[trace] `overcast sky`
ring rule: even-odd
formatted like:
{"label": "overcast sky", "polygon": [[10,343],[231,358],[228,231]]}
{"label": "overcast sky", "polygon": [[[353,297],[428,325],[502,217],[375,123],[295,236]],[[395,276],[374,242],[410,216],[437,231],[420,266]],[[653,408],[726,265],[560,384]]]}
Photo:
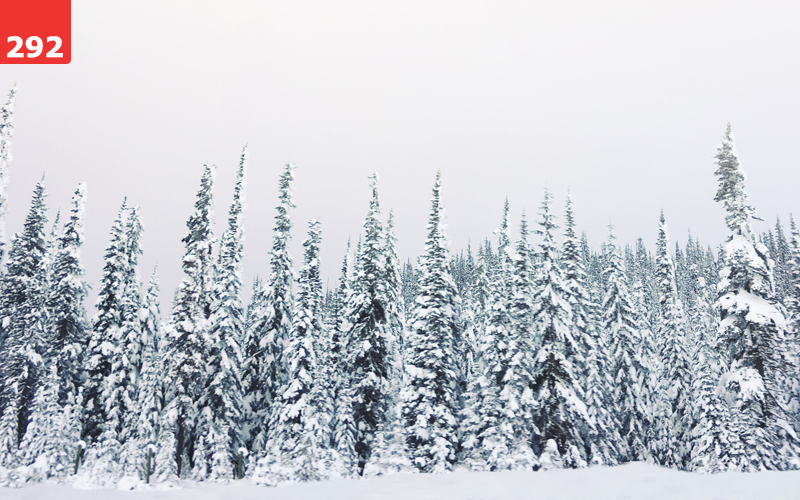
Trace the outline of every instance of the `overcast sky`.
{"label": "overcast sky", "polygon": [[731,121],[752,201],[769,225],[798,208],[800,188],[800,2],[688,1],[429,2],[101,1],[73,0],[72,64],[46,66],[0,65],[0,90],[18,83],[8,233],[20,230],[35,183],[45,171],[51,219],[58,207],[68,211],[69,198],[80,180],[89,183],[84,261],[96,295],[109,229],[124,196],[141,206],[145,227],[141,275],[145,280],[157,261],[166,305],[181,277],[182,242],[204,162],[218,165],[216,192],[217,235],[224,229],[240,148],[249,141],[250,161],[246,225],[245,288],[255,274],[267,275],[278,175],[287,160],[296,163],[293,255],[298,269],[308,218],[322,220],[324,276],[334,285],[348,236],[357,239],[369,201],[368,174],[378,171],[382,208],[395,210],[400,258],[414,258],[422,252],[431,185],[440,168],[452,251],[487,237],[499,225],[504,197],[509,196],[515,229],[523,208],[534,218],[545,186],[553,192],[560,215],[568,188],[573,195],[578,223],[598,249],[612,221],[622,242],[631,243],[640,235],[651,249],[656,239],[659,209],[664,208],[672,239],[685,244],[688,228],[705,243],[718,245],[726,236],[722,210],[713,201],[716,185],[713,156],[727,122]]}

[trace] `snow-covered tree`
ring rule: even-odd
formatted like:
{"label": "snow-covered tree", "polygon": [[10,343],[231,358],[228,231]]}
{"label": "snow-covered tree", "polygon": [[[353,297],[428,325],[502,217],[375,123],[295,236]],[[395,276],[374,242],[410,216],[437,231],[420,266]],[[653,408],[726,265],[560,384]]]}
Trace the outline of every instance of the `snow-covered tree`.
{"label": "snow-covered tree", "polygon": [[675,268],[668,249],[668,230],[662,210],[660,218],[657,245],[655,280],[658,288],[659,312],[656,331],[659,345],[662,370],[657,405],[663,413],[657,421],[658,431],[657,459],[664,465],[683,468],[688,460],[688,434],[693,426],[691,419],[692,385],[690,360],[687,344],[686,323],[682,303],[678,295],[675,274]]}
{"label": "snow-covered tree", "polygon": [[251,458],[259,459],[264,453],[263,447],[268,430],[265,423],[269,421],[270,406],[276,394],[285,383],[287,379],[288,364],[283,352],[286,348],[291,329],[293,304],[292,289],[293,276],[292,261],[288,248],[292,224],[289,212],[295,206],[292,196],[292,188],[294,165],[287,163],[279,180],[279,203],[276,210],[272,249],[270,255],[270,273],[265,292],[263,316],[254,316],[248,335],[250,342],[246,344],[247,369],[258,369],[258,378],[253,378],[256,372],[244,375],[245,399],[247,403],[250,426],[248,432],[252,448],[250,452]]}
{"label": "snow-covered tree", "polygon": [[266,456],[258,461],[254,476],[255,482],[271,485],[287,482],[317,480],[329,477],[330,414],[320,408],[319,392],[315,390],[318,383],[313,377],[318,373],[316,340],[322,332],[320,317],[322,298],[322,286],[319,267],[319,246],[321,239],[320,223],[313,220],[309,222],[309,237],[304,242],[304,264],[301,270],[289,343],[285,352],[289,365],[289,376],[273,406],[270,421]]}
{"label": "snow-covered tree", "polygon": [[719,187],[714,200],[721,202],[726,212],[726,223],[731,233],[725,246],[724,268],[721,273],[719,306],[721,319],[719,329],[723,348],[726,352],[728,371],[722,375],[728,401],[734,408],[734,424],[738,426],[745,449],[747,469],[785,469],[793,466],[797,459],[798,443],[781,403],[780,390],[781,380],[790,369],[790,362],[785,349],[788,326],[785,308],[776,300],[772,269],[773,265],[767,249],[762,243],[756,243],[750,222],[756,215],[744,187],[745,176],[739,162],[729,124],[715,157]]}
{"label": "snow-covered tree", "polygon": [[241,423],[243,400],[240,371],[242,362],[242,354],[240,344],[244,338],[244,311],[240,296],[244,235],[243,212],[247,148],[245,147],[240,158],[233,200],[229,211],[228,228],[222,236],[218,260],[216,266],[209,334],[208,385],[201,399],[201,421],[198,427],[198,441],[204,444],[196,452],[206,452],[209,471],[198,471],[199,476],[215,482],[244,477],[244,458],[239,451],[241,447]]}
{"label": "snow-covered tree", "polygon": [[79,447],[80,433],[80,412],[81,398],[79,394],[74,401],[59,404],[59,395],[61,383],[56,364],[52,361],[36,391],[26,432],[20,444],[18,454],[21,467],[12,473],[12,477],[19,487],[26,482],[36,482],[48,479],[61,479],[75,472],[77,451]]}
{"label": "snow-covered tree", "polygon": [[609,362],[606,343],[592,313],[594,307],[587,289],[587,280],[581,243],[576,236],[574,210],[571,195],[568,194],[565,211],[564,240],[562,245],[560,265],[563,270],[564,286],[564,300],[570,304],[572,315],[572,337],[575,342],[577,352],[571,357],[578,387],[582,390],[589,417],[594,422],[594,426],[584,426],[580,429],[586,449],[586,455],[589,462],[595,464],[616,465],[620,458],[620,439],[613,413],[609,411],[611,386],[607,368]]}
{"label": "snow-covered tree", "polygon": [[345,304],[344,320],[341,325],[342,359],[349,371],[349,380],[345,383],[349,386],[355,431],[354,449],[356,456],[357,471],[359,475],[371,453],[371,443],[378,428],[385,423],[387,416],[387,406],[390,381],[393,339],[389,315],[393,309],[391,293],[387,290],[386,257],[377,186],[377,174],[370,176],[372,193],[369,210],[364,225],[365,234],[362,248],[358,258],[360,265]]}
{"label": "snow-covered tree", "polygon": [[164,391],[163,382],[164,370],[162,344],[160,329],[159,284],[155,268],[147,286],[142,312],[142,337],[143,343],[142,364],[137,399],[138,416],[135,437],[135,459],[130,461],[135,465],[137,474],[148,484],[156,467],[155,458],[160,430],[161,413],[164,403]]}
{"label": "snow-covered tree", "polygon": [[[121,231],[124,243],[115,246],[116,226],[112,229],[112,241],[107,250],[107,255],[116,248],[124,251],[111,257],[118,261],[109,266],[110,260],[106,260],[106,267],[114,268],[118,276],[108,277],[104,268],[104,284],[117,285],[116,289],[104,288],[98,301],[99,319],[108,318],[119,322],[104,324],[97,320],[90,348],[90,366],[95,383],[99,382],[99,393],[94,393],[100,411],[93,415],[103,417],[99,424],[99,435],[86,454],[84,475],[91,481],[99,485],[112,486],[136,460],[135,436],[139,414],[138,401],[138,388],[142,357],[141,308],[140,285],[138,277],[138,258],[141,253],[140,239],[142,228],[137,206],[128,211],[124,226]],[[109,302],[117,309],[105,311],[101,308]],[[107,294],[117,294],[112,300],[107,302]],[[107,368],[107,371],[99,372],[98,368]],[[102,379],[97,380],[97,375],[102,375]]]}
{"label": "snow-covered tree", "polygon": [[[171,318],[164,331],[167,348],[165,355],[165,386],[168,390],[165,396],[165,411],[169,422],[162,427],[162,433],[176,433],[172,439],[175,449],[172,454],[176,461],[176,473],[180,476],[188,475],[193,466],[200,467],[193,462],[196,444],[196,427],[200,400],[207,385],[207,364],[209,348],[208,328],[212,302],[213,272],[212,248],[214,240],[212,235],[214,166],[205,165],[195,205],[195,210],[187,222],[189,232],[183,239],[186,249],[183,261],[184,279],[179,285],[173,300]],[[171,438],[165,437],[161,442],[168,442]]]}
{"label": "snow-covered tree", "polygon": [[5,249],[6,241],[4,216],[8,208],[8,202],[6,193],[9,177],[9,167],[12,160],[11,148],[13,136],[13,116],[17,90],[16,85],[10,89],[6,103],[0,109],[0,259],[2,259]]}
{"label": "snow-covered tree", "polygon": [[84,376],[83,357],[88,341],[87,334],[88,326],[84,303],[88,288],[84,278],[85,272],[81,261],[80,248],[84,240],[83,220],[85,208],[86,184],[81,182],[73,195],[71,213],[58,244],[51,268],[48,307],[50,316],[49,349],[56,365],[60,382],[58,400],[60,404],[75,404]]}
{"label": "snow-covered tree", "polygon": [[0,399],[0,466],[14,465],[17,448],[25,432],[35,392],[48,351],[46,295],[47,291],[47,266],[46,239],[44,229],[46,221],[44,200],[45,196],[43,181],[36,184],[31,206],[21,233],[16,234],[12,241],[5,273],[0,282],[0,312],[2,331],[0,342],[0,379],[2,386]]}
{"label": "snow-covered tree", "polygon": [[[581,436],[592,432],[581,429],[595,427],[582,399],[583,394],[576,382],[573,366],[568,353],[578,351],[573,334],[572,307],[566,299],[567,295],[563,273],[559,264],[559,256],[552,232],[558,228],[550,211],[551,195],[546,190],[541,208],[538,234],[543,237],[537,255],[537,267],[534,281],[533,322],[536,335],[532,365],[533,381],[532,386],[537,403],[533,420],[537,430],[533,437],[533,447],[544,467],[546,461],[543,454],[554,464],[555,453],[564,467],[586,467],[585,444]],[[557,447],[547,446],[552,439]]]}
{"label": "snow-covered tree", "polygon": [[86,413],[82,435],[88,441],[93,441],[99,438],[107,418],[105,403],[102,397],[104,381],[110,376],[113,356],[118,351],[122,338],[122,305],[129,265],[126,228],[128,224],[129,210],[125,199],[111,228],[111,238],[104,254],[104,263],[98,296],[95,306],[98,312],[92,321],[92,328],[87,349],[85,365],[87,378],[84,395]]}
{"label": "snow-covered tree", "polygon": [[627,453],[622,456],[622,460],[643,460],[649,457],[645,441],[645,425],[649,418],[649,406],[646,396],[647,371],[642,362],[641,337],[637,328],[636,313],[633,308],[627,286],[620,250],[614,242],[613,228],[610,228],[609,240],[605,247],[606,251],[604,258],[606,267],[603,273],[606,283],[606,289],[602,306],[603,321],[602,325],[609,343],[609,354],[610,362],[608,368],[612,377],[612,402],[616,418],[620,426],[620,435],[624,442]]}
{"label": "snow-covered tree", "polygon": [[241,368],[241,378],[243,397],[241,428],[241,439],[247,451],[252,455],[258,455],[264,446],[266,438],[266,424],[269,418],[268,412],[271,396],[266,375],[267,363],[264,353],[266,345],[262,345],[259,327],[267,313],[267,295],[261,279],[257,276],[254,280],[250,303],[248,304],[245,316],[244,338],[241,345],[243,357]]}
{"label": "snow-covered tree", "polygon": [[454,356],[457,349],[458,336],[455,313],[459,299],[457,295],[448,264],[449,258],[440,195],[441,187],[440,174],[438,171],[432,194],[432,206],[429,218],[424,256],[421,262],[420,292],[417,299],[414,320],[405,343],[406,383],[401,397],[403,402],[402,410],[410,456],[415,467],[424,472],[442,472],[450,469],[454,461],[457,444],[458,382]]}

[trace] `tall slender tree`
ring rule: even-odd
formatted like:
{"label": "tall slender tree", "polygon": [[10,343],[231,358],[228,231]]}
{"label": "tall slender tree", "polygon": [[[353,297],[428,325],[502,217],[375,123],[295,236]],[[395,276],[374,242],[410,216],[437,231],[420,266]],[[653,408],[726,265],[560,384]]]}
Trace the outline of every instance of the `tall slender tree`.
{"label": "tall slender tree", "polygon": [[242,354],[240,344],[244,338],[244,311],[240,297],[244,234],[243,208],[244,204],[245,172],[247,160],[247,149],[245,145],[238,167],[233,200],[229,212],[228,227],[222,237],[215,273],[209,331],[208,383],[201,400],[201,420],[198,431],[198,440],[207,456],[204,462],[208,464],[208,470],[198,471],[199,475],[213,481],[224,481],[244,476],[244,458],[239,451],[242,444],[240,426],[242,416],[243,396],[241,377]]}
{"label": "tall slender tree", "polygon": [[533,439],[534,449],[543,465],[560,463],[567,467],[581,467],[586,465],[585,446],[582,436],[589,433],[581,428],[594,428],[594,423],[587,413],[580,388],[577,384],[570,354],[579,350],[573,337],[571,305],[567,302],[565,284],[553,233],[558,227],[550,210],[551,194],[546,189],[541,208],[538,234],[543,238],[539,246],[537,271],[534,282],[533,319],[536,336],[535,352],[532,369],[534,394],[538,403],[533,421],[538,430]]}
{"label": "tall slender tree", "polygon": [[575,219],[572,198],[568,193],[565,211],[564,240],[562,245],[560,262],[564,276],[564,299],[571,305],[572,319],[572,337],[575,341],[576,351],[571,358],[576,378],[583,393],[588,415],[595,425],[580,427],[588,461],[595,464],[616,465],[620,458],[621,444],[616,421],[613,414],[609,409],[611,385],[606,367],[609,363],[606,343],[593,315],[594,306],[587,289],[587,278],[581,246],[575,231]]}
{"label": "tall slender tree", "polygon": [[412,462],[419,470],[429,472],[441,472],[451,469],[458,441],[457,435],[458,389],[457,368],[453,362],[459,337],[456,325],[455,311],[459,300],[448,264],[449,256],[444,230],[443,211],[440,196],[441,186],[440,175],[438,171],[432,194],[432,205],[428,223],[424,257],[421,263],[420,290],[412,329],[405,344],[407,380],[402,395],[403,404],[402,413],[405,424],[407,442]]}
{"label": "tall slender tree", "polygon": [[728,372],[724,376],[729,399],[733,401],[735,425],[739,425],[749,469],[787,469],[798,453],[798,444],[794,436],[788,433],[789,423],[779,395],[781,378],[791,369],[785,346],[788,327],[785,310],[775,297],[772,263],[765,245],[756,242],[750,221],[757,217],[744,188],[745,175],[740,165],[729,123],[715,156],[716,170],[719,186],[714,200],[722,203],[726,213],[726,223],[731,233],[725,246],[725,266],[719,286],[720,333],[727,357]]}
{"label": "tall slender tree", "polygon": [[47,285],[47,264],[48,258],[44,228],[46,220],[44,200],[45,196],[44,185],[42,180],[35,187],[30,210],[26,218],[22,233],[17,234],[12,241],[5,273],[0,284],[0,311],[3,336],[0,345],[0,379],[3,383],[0,399],[0,466],[14,466],[17,447],[25,433],[37,385],[42,377],[43,361],[47,358],[48,350],[46,297]]}
{"label": "tall slender tree", "polygon": [[389,315],[393,307],[391,293],[387,288],[387,275],[383,228],[380,219],[380,207],[377,186],[377,174],[370,175],[372,194],[369,210],[364,225],[364,241],[359,258],[360,266],[347,299],[341,336],[344,347],[343,358],[350,369],[348,385],[352,400],[353,421],[355,425],[355,438],[354,447],[357,470],[360,474],[370,455],[376,432],[387,421],[388,397],[390,388],[391,358],[393,339]]}
{"label": "tall slender tree", "polygon": [[[173,301],[171,318],[165,329],[167,348],[165,355],[166,406],[165,411],[172,420],[162,428],[162,433],[174,433],[174,454],[176,465],[175,471],[180,476],[187,476],[192,468],[201,466],[195,463],[196,429],[200,401],[207,382],[206,362],[209,350],[208,328],[211,309],[213,278],[212,248],[214,240],[212,235],[214,166],[205,165],[195,205],[195,210],[187,223],[189,233],[182,239],[187,249],[183,258],[184,278],[175,293]],[[198,462],[206,458],[200,454]]]}
{"label": "tall slender tree", "polygon": [[328,404],[320,405],[318,386],[322,381],[314,380],[314,375],[318,374],[317,339],[322,331],[320,316],[322,301],[322,287],[319,268],[319,246],[321,239],[320,223],[312,219],[309,223],[309,237],[304,242],[304,264],[301,270],[290,341],[286,353],[289,364],[289,376],[273,406],[267,448],[267,455],[259,461],[254,476],[256,482],[272,485],[287,482],[316,480],[326,478],[330,473],[326,466],[331,462],[325,458],[329,452],[330,436],[330,415],[327,410]]}
{"label": "tall slender tree", "polygon": [[12,159],[11,148],[13,136],[13,116],[15,105],[17,90],[16,83],[9,92],[6,103],[0,109],[0,259],[2,259],[5,249],[6,241],[4,216],[8,208],[8,202],[6,193],[9,179],[9,169]]}
{"label": "tall slender tree", "polygon": [[659,313],[657,324],[657,333],[662,369],[660,380],[661,389],[658,393],[659,407],[665,413],[659,421],[657,454],[660,462],[664,465],[684,468],[688,460],[689,451],[688,447],[690,430],[693,426],[691,420],[692,385],[690,359],[687,344],[686,321],[683,308],[676,285],[675,266],[668,251],[668,230],[662,210],[660,218],[657,246],[655,279],[658,287]]}
{"label": "tall slender tree", "polygon": [[606,267],[603,273],[606,283],[606,290],[602,305],[603,317],[602,325],[609,342],[611,363],[609,367],[613,384],[612,401],[620,428],[620,435],[625,442],[628,455],[623,459],[632,460],[644,460],[650,456],[645,443],[645,425],[649,418],[649,406],[646,396],[647,373],[642,361],[641,336],[637,328],[636,313],[632,305],[630,295],[626,283],[620,250],[614,242],[615,237],[611,228],[604,258]]}

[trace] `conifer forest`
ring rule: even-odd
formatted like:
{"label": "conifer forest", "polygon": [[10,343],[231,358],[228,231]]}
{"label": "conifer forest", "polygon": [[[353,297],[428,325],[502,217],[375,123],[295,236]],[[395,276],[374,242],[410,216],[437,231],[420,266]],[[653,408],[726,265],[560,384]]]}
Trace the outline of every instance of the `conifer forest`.
{"label": "conifer forest", "polygon": [[[158,270],[143,279],[139,265],[143,225],[138,207],[123,202],[109,231],[96,303],[86,306],[89,289],[83,263],[85,183],[76,186],[69,211],[48,221],[44,180],[36,185],[22,231],[3,240],[0,279],[0,486],[21,486],[46,480],[114,487],[122,480],[153,484],[183,481],[228,482],[243,478],[265,485],[419,472],[537,470],[614,466],[635,460],[699,473],[800,469],[800,231],[790,213],[764,233],[754,232],[752,220],[761,220],[749,200],[730,125],[720,124],[721,139],[707,174],[716,176],[717,190],[707,194],[723,207],[729,237],[722,243],[691,237],[684,248],[670,241],[666,213],[652,224],[656,248],[621,243],[610,226],[606,242],[590,246],[568,193],[544,192],[538,211],[519,220],[519,239],[511,239],[508,201],[498,200],[498,232],[480,237],[477,247],[448,249],[441,193],[448,176],[431,172],[432,187],[424,253],[403,263],[398,257],[394,215],[381,208],[377,175],[372,176],[360,235],[342,254],[339,282],[325,288],[320,270],[320,245],[326,231],[319,221],[293,221],[293,164],[287,164],[277,180],[278,197],[270,250],[270,266],[252,283],[242,283],[248,150],[242,149],[224,233],[212,234],[215,167],[205,165],[184,236],[183,276],[168,310],[160,310]],[[12,159],[15,86],[0,105],[0,217],[4,216]],[[295,263],[287,250],[290,239],[302,240],[302,258]],[[243,301],[243,287],[253,287],[250,303]]]}

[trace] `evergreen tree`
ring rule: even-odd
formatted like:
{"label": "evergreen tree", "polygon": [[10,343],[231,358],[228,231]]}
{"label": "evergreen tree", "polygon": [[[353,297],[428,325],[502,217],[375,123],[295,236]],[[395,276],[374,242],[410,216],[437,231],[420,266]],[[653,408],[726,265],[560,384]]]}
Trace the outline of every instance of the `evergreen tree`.
{"label": "evergreen tree", "polygon": [[8,202],[6,193],[9,177],[9,167],[12,160],[11,149],[13,134],[13,115],[15,104],[17,89],[15,84],[10,91],[6,103],[0,109],[0,261],[5,251],[6,240],[4,216],[8,207]]}
{"label": "evergreen tree", "polygon": [[34,395],[48,351],[46,298],[47,256],[44,228],[46,221],[44,199],[44,186],[43,181],[36,184],[30,210],[26,218],[23,230],[13,238],[5,273],[0,282],[0,311],[3,336],[0,346],[0,379],[3,383],[0,400],[0,467],[14,465],[17,448],[25,433]]}
{"label": "evergreen tree", "polygon": [[62,405],[58,402],[61,383],[56,364],[51,363],[39,385],[32,406],[28,426],[18,451],[19,462],[23,467],[12,473],[12,479],[16,479],[17,487],[29,481],[37,482],[47,479],[62,479],[74,472],[76,454],[80,437],[80,394],[76,400]]}
{"label": "evergreen tree", "polygon": [[348,382],[355,427],[355,436],[354,448],[357,471],[360,475],[371,453],[371,444],[379,427],[385,423],[387,416],[387,401],[390,388],[391,357],[393,338],[388,316],[393,308],[391,292],[387,290],[387,279],[386,258],[377,187],[377,177],[374,173],[371,177],[372,198],[364,226],[365,233],[363,246],[358,257],[360,265],[347,300],[341,334],[341,340],[344,346],[343,359],[349,370]]}
{"label": "evergreen tree", "polygon": [[144,301],[142,330],[143,348],[143,361],[138,392],[138,408],[139,412],[136,431],[136,463],[138,475],[148,484],[156,468],[155,458],[160,430],[161,413],[164,403],[163,399],[164,393],[163,380],[164,370],[162,344],[160,332],[159,285],[155,269],[148,283]]}
{"label": "evergreen tree", "polygon": [[719,187],[714,200],[722,203],[726,213],[726,223],[731,233],[725,247],[725,266],[720,284],[720,334],[728,360],[729,371],[723,375],[728,399],[733,402],[735,424],[739,426],[747,460],[747,469],[786,469],[797,454],[798,444],[794,436],[787,435],[789,426],[779,393],[782,379],[790,369],[790,361],[785,350],[787,326],[785,309],[776,301],[772,269],[772,262],[764,245],[755,241],[750,222],[756,215],[744,187],[744,173],[740,166],[729,124],[715,157]]}
{"label": "evergreen tree", "polygon": [[656,271],[655,278],[659,292],[659,318],[657,329],[662,366],[660,398],[664,415],[659,421],[659,435],[658,458],[663,465],[684,468],[688,459],[688,435],[692,426],[691,413],[692,386],[690,361],[687,347],[686,326],[682,303],[678,296],[675,274],[675,267],[667,250],[668,234],[663,212],[660,217],[659,234],[657,242]]}
{"label": "evergreen tree", "polygon": [[319,400],[315,400],[315,381],[313,376],[319,373],[315,339],[321,334],[320,312],[322,299],[322,287],[319,268],[319,247],[321,235],[319,222],[312,220],[309,224],[309,238],[304,241],[304,265],[301,270],[290,341],[285,353],[289,362],[289,377],[273,407],[270,419],[267,455],[259,461],[254,476],[256,482],[271,485],[287,482],[316,480],[325,478],[330,474],[324,465],[330,464],[326,457],[330,441],[329,432],[320,432],[322,427],[329,426],[329,417],[320,411]]}
{"label": "evergreen tree", "polygon": [[605,339],[601,336],[592,313],[594,307],[587,289],[587,277],[584,265],[584,254],[581,250],[581,243],[576,236],[574,212],[571,195],[568,194],[565,212],[564,241],[562,245],[560,261],[564,277],[564,300],[570,304],[572,316],[572,336],[577,348],[572,360],[576,379],[583,393],[588,415],[595,426],[583,426],[580,430],[586,449],[585,453],[589,462],[594,464],[615,465],[619,462],[621,442],[614,417],[609,410],[611,383],[608,377],[606,368],[609,364]]}
{"label": "evergreen tree", "polygon": [[[207,384],[207,362],[210,345],[208,331],[211,308],[213,277],[212,247],[213,243],[212,228],[213,217],[212,206],[214,175],[214,166],[205,165],[195,205],[195,211],[186,223],[190,233],[183,238],[186,250],[183,260],[184,278],[175,293],[173,301],[171,318],[165,329],[167,348],[165,355],[165,385],[168,389],[165,399],[169,422],[164,422],[162,433],[174,432],[174,438],[170,439],[174,444],[177,476],[185,476],[195,467],[201,470],[201,464],[195,463],[196,433],[200,401]],[[206,457],[201,453],[197,453],[198,463]]]}
{"label": "evergreen tree", "polygon": [[[123,230],[124,244],[117,246],[123,249],[122,255],[117,255],[118,289],[101,291],[115,293],[121,298],[115,305],[118,309],[112,313],[119,323],[109,325],[102,337],[94,336],[101,343],[91,353],[94,359],[90,366],[94,368],[107,366],[108,370],[99,382],[100,389],[95,401],[101,406],[99,414],[104,417],[99,426],[100,434],[87,452],[84,475],[91,481],[99,485],[111,486],[129,470],[135,467],[136,457],[135,436],[139,414],[138,401],[138,388],[142,356],[141,309],[140,286],[138,276],[138,258],[141,253],[139,241],[142,225],[136,206],[128,212]],[[114,283],[117,279],[110,279],[106,283]],[[109,249],[115,248],[113,241]]]}
{"label": "evergreen tree", "polygon": [[84,303],[88,287],[84,278],[85,271],[81,262],[80,249],[84,239],[83,221],[85,209],[86,183],[80,183],[73,196],[71,215],[65,226],[53,259],[48,300],[48,308],[50,315],[50,354],[54,357],[59,380],[58,403],[63,404],[75,404],[84,375],[83,371],[84,353],[88,341],[87,334],[88,327]]}
{"label": "evergreen tree", "polygon": [[442,472],[450,469],[455,459],[457,440],[458,384],[456,368],[453,362],[458,336],[455,313],[459,299],[448,266],[449,258],[444,231],[443,212],[440,199],[440,174],[438,171],[433,189],[432,204],[427,230],[425,254],[421,263],[420,292],[416,302],[416,310],[412,328],[405,343],[407,380],[402,395],[402,415],[405,425],[407,442],[412,462],[419,470],[426,472]]}
{"label": "evergreen tree", "polygon": [[125,199],[111,228],[111,238],[104,255],[104,265],[101,278],[99,294],[96,302],[97,314],[92,321],[92,327],[86,357],[86,387],[84,395],[86,415],[81,436],[88,441],[93,441],[99,438],[104,422],[108,420],[104,401],[102,397],[104,381],[111,375],[113,351],[118,350],[121,342],[122,328],[122,306],[129,263],[127,245],[126,227],[128,223],[129,210]]}
{"label": "evergreen tree", "polygon": [[604,330],[609,342],[610,371],[613,385],[612,402],[620,428],[620,434],[626,445],[627,456],[623,460],[643,460],[649,456],[644,439],[645,435],[645,425],[649,418],[649,409],[644,386],[648,382],[646,370],[642,363],[641,336],[637,328],[636,314],[625,282],[625,276],[620,251],[614,242],[613,228],[610,228],[609,240],[606,246],[604,278],[606,282],[606,290],[602,305]]}
{"label": "evergreen tree", "polygon": [[244,338],[244,312],[240,297],[244,235],[243,212],[247,148],[245,147],[240,158],[233,200],[229,213],[228,228],[222,237],[215,275],[209,333],[209,357],[207,361],[208,383],[201,400],[201,420],[198,431],[198,441],[205,444],[204,450],[207,455],[205,462],[209,464],[209,470],[198,471],[199,476],[214,481],[223,481],[244,476],[244,458],[239,451],[241,444],[240,425],[242,414],[243,399],[240,370],[242,362],[241,343]]}
{"label": "evergreen tree", "polygon": [[242,342],[243,356],[241,371],[243,398],[243,414],[241,424],[241,438],[250,456],[258,455],[264,446],[266,437],[266,423],[270,415],[266,413],[271,398],[265,373],[266,363],[263,353],[266,346],[261,344],[262,339],[259,335],[258,327],[267,313],[267,295],[261,279],[257,276],[254,280],[250,303],[248,304],[245,317],[245,336]]}
{"label": "evergreen tree", "polygon": [[[721,364],[719,352],[720,345],[717,333],[712,327],[712,320],[701,315],[697,319],[705,327],[697,331],[703,335],[698,337],[692,359],[694,369],[693,386],[694,395],[692,415],[695,424],[690,433],[688,444],[691,450],[690,455],[689,470],[708,473],[739,470],[747,466],[744,454],[744,448],[731,417],[731,412],[724,398],[719,392],[718,386]],[[701,287],[697,296],[699,308],[708,303],[708,296]]]}
{"label": "evergreen tree", "polygon": [[251,442],[251,457],[259,459],[265,451],[261,447],[265,441],[268,430],[264,424],[268,421],[271,411],[270,406],[277,393],[287,380],[288,363],[283,352],[286,348],[291,329],[293,304],[292,291],[293,274],[291,257],[288,250],[288,245],[292,223],[288,212],[295,207],[292,196],[292,188],[294,165],[287,163],[279,181],[279,203],[276,209],[275,223],[270,263],[271,270],[264,297],[265,307],[261,316],[254,316],[249,335],[251,342],[247,344],[248,369],[256,368],[258,372],[253,372],[245,376],[245,387],[249,419],[252,423],[249,430]]}
{"label": "evergreen tree", "polygon": [[533,392],[538,404],[532,420],[538,431],[534,436],[533,448],[543,466],[550,460],[554,466],[557,457],[565,467],[581,467],[586,465],[585,444],[581,436],[588,433],[582,428],[592,428],[594,424],[587,412],[580,389],[576,382],[573,365],[567,354],[578,351],[573,337],[571,305],[566,300],[567,293],[556,246],[553,237],[553,230],[558,228],[550,211],[551,195],[546,190],[541,208],[538,234],[543,238],[539,246],[537,271],[534,283],[533,320],[537,340],[533,362]]}

